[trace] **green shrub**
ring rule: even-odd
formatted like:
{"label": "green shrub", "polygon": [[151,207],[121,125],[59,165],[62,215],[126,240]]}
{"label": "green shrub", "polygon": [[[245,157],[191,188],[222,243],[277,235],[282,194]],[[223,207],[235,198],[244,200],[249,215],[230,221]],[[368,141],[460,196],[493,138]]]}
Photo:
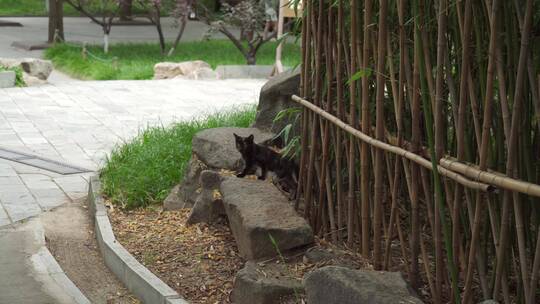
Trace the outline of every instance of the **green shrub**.
{"label": "green shrub", "polygon": [[182,179],[187,164],[191,156],[191,145],[193,136],[198,132],[204,129],[229,126],[240,127],[248,127],[255,118],[256,110],[254,105],[232,109],[227,111],[210,115],[196,119],[180,122],[168,127],[149,127],[142,131],[133,140],[115,147],[112,152],[100,174],[104,194],[114,203],[124,208],[131,209],[161,203],[168,193],[170,189]]}

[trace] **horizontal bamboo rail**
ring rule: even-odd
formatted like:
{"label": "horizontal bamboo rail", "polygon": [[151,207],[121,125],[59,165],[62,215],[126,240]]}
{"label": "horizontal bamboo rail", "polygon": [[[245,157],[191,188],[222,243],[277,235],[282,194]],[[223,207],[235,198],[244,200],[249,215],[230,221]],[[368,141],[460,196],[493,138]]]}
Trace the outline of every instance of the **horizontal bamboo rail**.
{"label": "horizontal bamboo rail", "polygon": [[510,178],[503,174],[498,172],[489,172],[478,169],[476,166],[462,163],[451,157],[447,157],[440,160],[440,165],[448,169],[464,175],[472,179],[492,185],[501,188],[512,191],[514,191],[533,196],[540,197],[540,185]]}
{"label": "horizontal bamboo rail", "polygon": [[[293,95],[292,100],[302,105],[326,119],[353,136],[375,147],[383,150],[406,158],[428,169],[432,170],[432,165],[430,161],[417,154],[411,152],[396,146],[391,145],[373,138],[358,130],[317,106],[299,96]],[[487,192],[493,191],[494,187],[483,183],[472,181],[459,174],[439,165],[438,168],[438,172],[442,175],[451,179],[466,187]]]}

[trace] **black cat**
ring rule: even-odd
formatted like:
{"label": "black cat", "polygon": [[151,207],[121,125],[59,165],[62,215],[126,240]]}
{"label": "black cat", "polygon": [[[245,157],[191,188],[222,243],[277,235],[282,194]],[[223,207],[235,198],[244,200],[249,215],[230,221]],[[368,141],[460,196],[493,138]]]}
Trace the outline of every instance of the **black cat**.
{"label": "black cat", "polygon": [[257,178],[263,181],[266,177],[267,171],[271,171],[275,173],[281,182],[285,184],[289,192],[291,192],[296,189],[296,179],[298,175],[298,168],[294,161],[281,156],[279,153],[267,147],[254,143],[254,136],[242,137],[234,133],[236,144],[236,149],[240,152],[245,162],[244,170],[235,176],[242,178],[247,175],[255,172],[257,167],[261,167],[261,175]]}

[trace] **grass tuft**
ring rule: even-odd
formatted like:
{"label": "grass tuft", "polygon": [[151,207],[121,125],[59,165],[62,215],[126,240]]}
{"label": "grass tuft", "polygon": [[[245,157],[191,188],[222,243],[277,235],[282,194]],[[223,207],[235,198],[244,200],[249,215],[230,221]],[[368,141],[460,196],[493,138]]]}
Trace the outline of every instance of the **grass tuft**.
{"label": "grass tuft", "polygon": [[[99,80],[130,80],[151,79],[153,75],[153,67],[157,62],[168,61],[179,62],[183,61],[200,60],[206,61],[214,68],[219,65],[245,65],[246,61],[241,54],[229,40],[210,40],[210,41],[181,42],[172,57],[161,56],[158,44],[154,43],[143,43],[111,44],[108,54],[104,54],[101,46],[95,45],[87,47],[89,51],[105,61],[97,60],[89,56],[87,60],[82,59],[82,47],[69,44],[57,44],[46,50],[45,57],[53,61],[55,67],[76,78]],[[286,66],[296,66],[300,61],[300,45],[289,43],[284,45],[282,62]],[[269,42],[262,46],[257,55],[257,64],[264,65],[272,65],[275,61],[275,49],[278,42]],[[117,69],[111,64],[113,57],[117,58]]]}
{"label": "grass tuft", "polygon": [[169,127],[149,127],[142,131],[132,140],[114,148],[104,167],[100,172],[100,176],[104,194],[114,203],[124,208],[129,209],[148,206],[152,204],[158,204],[163,201],[172,187],[182,180],[186,166],[191,156],[191,145],[193,136],[198,132],[205,129],[220,127],[247,127],[254,121],[256,110],[254,104],[190,120],[177,123]]}

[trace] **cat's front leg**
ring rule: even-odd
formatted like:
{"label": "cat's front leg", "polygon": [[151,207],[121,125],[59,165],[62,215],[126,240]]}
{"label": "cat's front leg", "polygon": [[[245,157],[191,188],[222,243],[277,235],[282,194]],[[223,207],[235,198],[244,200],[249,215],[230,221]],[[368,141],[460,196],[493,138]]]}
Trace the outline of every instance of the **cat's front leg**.
{"label": "cat's front leg", "polygon": [[264,166],[261,166],[261,176],[258,177],[259,180],[265,180],[267,174],[267,170],[266,166],[262,165]]}
{"label": "cat's front leg", "polygon": [[245,177],[248,173],[252,166],[253,165],[249,162],[246,162],[244,169],[242,172],[236,175],[238,178],[242,178]]}

